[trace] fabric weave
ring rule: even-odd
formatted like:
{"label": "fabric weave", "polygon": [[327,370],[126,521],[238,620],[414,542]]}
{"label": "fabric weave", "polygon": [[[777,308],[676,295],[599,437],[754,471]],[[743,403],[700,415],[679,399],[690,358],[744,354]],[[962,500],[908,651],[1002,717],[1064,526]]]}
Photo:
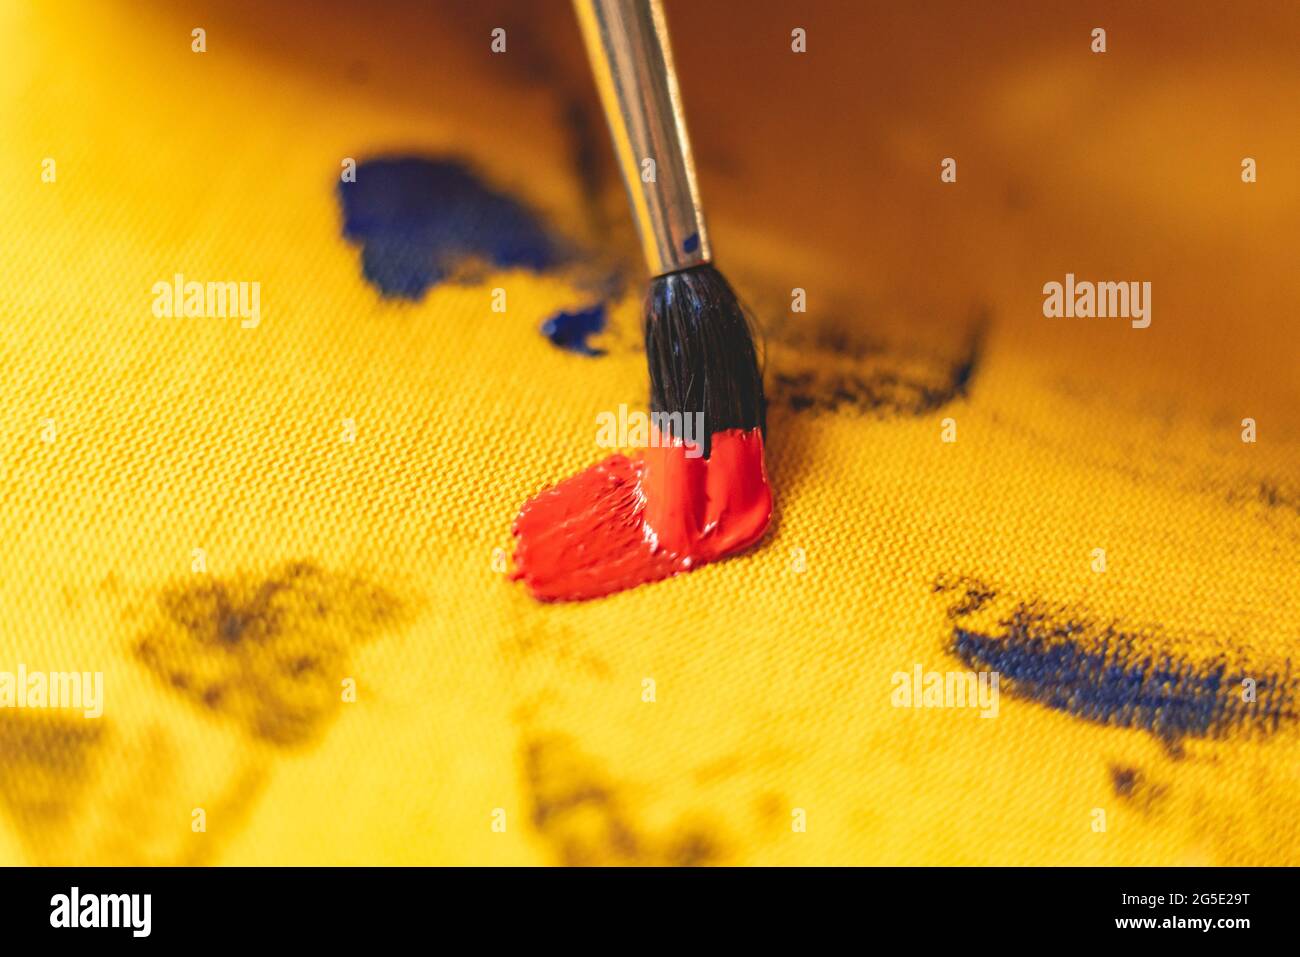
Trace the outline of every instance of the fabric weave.
{"label": "fabric weave", "polygon": [[[480,4],[152,5],[98,2],[0,4],[0,428],[0,668],[104,672],[103,717],[49,709],[0,709],[0,864],[1294,864],[1300,861],[1300,749],[1295,700],[1300,614],[1300,446],[1294,246],[1300,192],[1286,165],[1297,154],[1295,12],[1272,4],[1247,17],[1199,6],[1186,24],[1123,5],[1104,10],[1113,50],[1095,57],[1081,15],[940,5],[906,22],[859,5],[809,5],[807,55],[789,52],[790,13],[758,2],[740,26],[714,5],[668,4],[718,261],[764,328],[774,528],[746,555],[596,602],[543,606],[501,572],[516,508],[540,488],[599,460],[596,415],[645,402],[637,253],[567,5]],[[387,298],[367,281],[337,200],[344,159],[399,154],[455,159],[537,212],[579,256],[544,272],[471,263],[416,301]],[[1040,289],[1065,275],[1153,282],[1153,324],[1043,318]],[[892,706],[894,674],[990,668],[1006,671],[998,713]],[[261,319],[155,317],[151,288],[175,277],[261,284]],[[1217,723],[1143,718],[1076,664],[1127,639],[1122,664],[1148,692],[1226,709]],[[538,331],[548,315],[589,305],[594,274],[627,276],[593,358],[557,348]],[[1259,676],[1262,720],[1234,705],[1235,686],[1185,684],[1222,666],[1223,677]],[[1259,157],[1259,183],[1240,182],[1240,157]],[[489,29],[505,24],[508,52],[491,54]],[[942,157],[958,158],[958,182],[939,181]]]}

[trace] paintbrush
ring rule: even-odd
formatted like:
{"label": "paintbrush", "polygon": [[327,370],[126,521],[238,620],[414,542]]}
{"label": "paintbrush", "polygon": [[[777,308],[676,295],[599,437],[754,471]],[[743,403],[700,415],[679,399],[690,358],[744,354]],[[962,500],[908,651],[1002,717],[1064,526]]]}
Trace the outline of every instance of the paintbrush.
{"label": "paintbrush", "polygon": [[650,410],[657,428],[682,441],[702,438],[677,433],[680,423],[702,422],[703,455],[710,455],[713,434],[728,430],[765,430],[765,399],[753,336],[745,312],[726,278],[712,265],[712,253],[703,215],[661,0],[573,0],[652,279],[645,305],[644,334],[650,382]]}

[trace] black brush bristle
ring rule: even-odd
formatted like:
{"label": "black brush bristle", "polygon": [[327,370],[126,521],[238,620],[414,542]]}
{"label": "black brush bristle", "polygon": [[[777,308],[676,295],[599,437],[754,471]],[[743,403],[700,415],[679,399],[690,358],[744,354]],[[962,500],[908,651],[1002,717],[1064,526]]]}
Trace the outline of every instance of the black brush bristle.
{"label": "black brush bristle", "polygon": [[[705,264],[654,278],[646,301],[644,334],[650,382],[650,408],[656,422],[667,422],[669,434],[692,441],[703,441],[705,457],[711,453],[711,436],[719,430],[760,428],[766,437],[766,410],[761,371],[748,316],[727,280],[710,264]],[[703,437],[694,434],[694,425],[686,425],[686,436],[678,434],[676,413],[684,417],[703,412]]]}

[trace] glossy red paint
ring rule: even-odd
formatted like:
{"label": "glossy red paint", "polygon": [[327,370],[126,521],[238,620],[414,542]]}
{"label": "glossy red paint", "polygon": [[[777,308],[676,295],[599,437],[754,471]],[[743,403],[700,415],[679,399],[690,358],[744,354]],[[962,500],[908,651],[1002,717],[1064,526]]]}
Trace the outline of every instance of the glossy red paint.
{"label": "glossy red paint", "polygon": [[736,429],[713,434],[710,458],[690,458],[682,444],[653,445],[632,457],[616,455],[539,493],[523,506],[512,528],[517,540],[513,578],[524,582],[536,599],[547,601],[580,600],[599,597],[686,571],[746,548],[761,538],[771,520],[772,496],[765,469],[762,432]]}

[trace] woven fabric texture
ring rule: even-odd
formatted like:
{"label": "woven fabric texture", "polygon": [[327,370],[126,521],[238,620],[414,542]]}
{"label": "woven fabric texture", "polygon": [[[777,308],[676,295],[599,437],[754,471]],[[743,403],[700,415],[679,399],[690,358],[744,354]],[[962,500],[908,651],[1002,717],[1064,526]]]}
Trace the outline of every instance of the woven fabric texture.
{"label": "woven fabric texture", "polygon": [[[1091,13],[936,5],[907,18],[846,4],[752,5],[742,30],[716,5],[668,4],[718,263],[755,310],[765,347],[774,527],[756,550],[693,573],[590,603],[539,605],[501,571],[515,511],[530,494],[599,459],[596,415],[645,403],[637,247],[567,4],[145,4],[0,2],[0,543],[0,670],[103,672],[103,711],[0,709],[0,863],[416,864],[1293,864],[1299,862],[1300,433],[1294,228],[1300,217],[1295,114],[1297,12],[1272,4],[1241,17],[1198,6],[1177,22],[1124,5],[1102,10],[1112,50],[1090,52]],[[453,159],[534,212],[573,254],[545,271],[469,262],[417,300],[386,297],[364,276],[359,244],[342,236],[339,191],[344,162],[389,154]],[[1065,277],[1152,282],[1152,323],[1043,317],[1041,287]],[[895,707],[893,676],[924,671],[1000,671],[999,709]],[[185,279],[260,283],[260,319],[155,316],[153,286]],[[621,275],[597,358],[559,349],[538,332],[547,316],[591,302],[592,275]],[[807,28],[808,54],[790,51],[792,27]],[[1242,157],[1258,159],[1258,183],[1241,182]],[[942,158],[957,158],[957,182],[940,181]],[[507,51],[491,53],[493,27],[507,29]]]}

